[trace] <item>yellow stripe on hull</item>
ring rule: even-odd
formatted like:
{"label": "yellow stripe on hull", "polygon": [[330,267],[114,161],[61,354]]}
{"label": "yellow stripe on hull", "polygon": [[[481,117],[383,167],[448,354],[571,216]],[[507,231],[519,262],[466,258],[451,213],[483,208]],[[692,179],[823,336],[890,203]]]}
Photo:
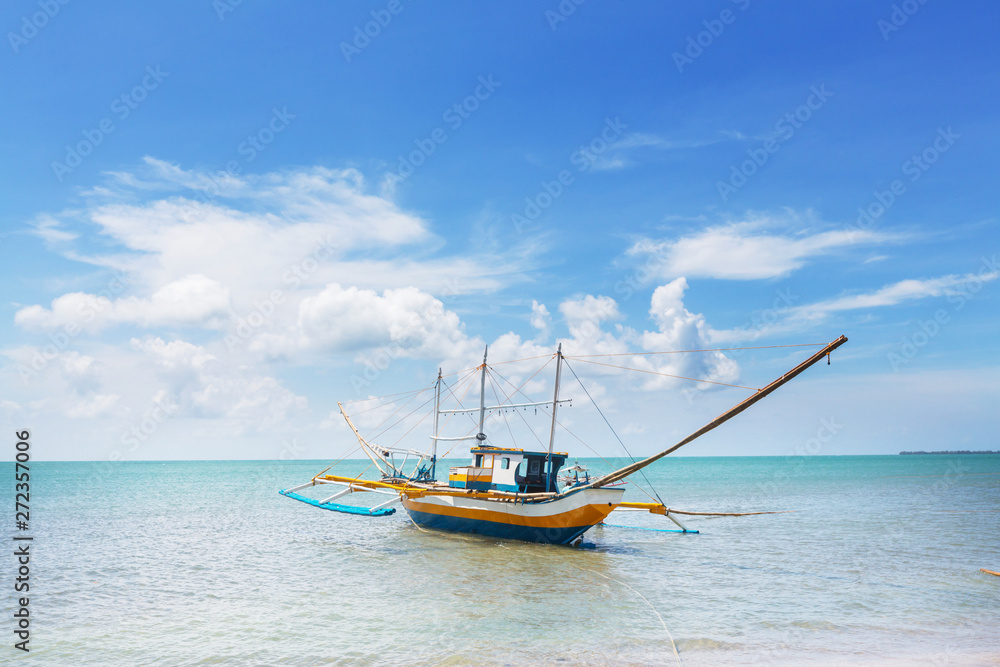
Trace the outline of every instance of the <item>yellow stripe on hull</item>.
{"label": "yellow stripe on hull", "polygon": [[415,499],[403,494],[402,504],[416,523],[435,528],[546,543],[566,543],[573,540],[591,527],[601,522],[619,505],[623,493],[622,489],[589,489],[579,493],[548,502],[534,503],[507,502],[462,496],[425,494]]}

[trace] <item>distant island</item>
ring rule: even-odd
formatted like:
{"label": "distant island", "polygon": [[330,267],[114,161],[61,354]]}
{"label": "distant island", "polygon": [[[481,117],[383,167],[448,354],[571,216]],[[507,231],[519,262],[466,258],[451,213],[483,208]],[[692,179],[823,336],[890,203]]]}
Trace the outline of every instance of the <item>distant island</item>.
{"label": "distant island", "polygon": [[933,451],[929,452],[925,451],[901,451],[899,455],[943,455],[966,454],[1000,454],[1000,451],[982,450],[984,451],[958,450],[953,450],[951,451]]}

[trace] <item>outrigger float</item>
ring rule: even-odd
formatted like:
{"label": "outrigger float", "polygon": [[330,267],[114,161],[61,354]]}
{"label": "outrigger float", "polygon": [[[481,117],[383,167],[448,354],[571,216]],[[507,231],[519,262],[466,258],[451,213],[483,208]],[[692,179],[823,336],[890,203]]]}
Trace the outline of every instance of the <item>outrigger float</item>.
{"label": "outrigger float", "polygon": [[[676,532],[692,532],[675,515],[737,516],[769,512],[722,513],[684,512],[669,508],[656,496],[653,502],[624,502],[625,479],[728,421],[814,365],[848,341],[842,335],[798,365],[680,441],[658,453],[601,476],[593,477],[582,466],[571,466],[558,476],[569,454],[554,451],[558,409],[573,399],[560,399],[560,385],[563,366],[567,364],[560,345],[554,355],[556,366],[554,395],[551,401],[514,403],[510,395],[493,406],[486,403],[486,380],[493,369],[485,359],[477,369],[480,382],[479,407],[448,409],[442,409],[443,376],[440,369],[435,383],[421,391],[434,390],[432,446],[430,452],[377,445],[362,436],[340,402],[340,410],[362,449],[382,477],[378,480],[333,475],[328,467],[306,483],[279,492],[283,495],[326,510],[373,517],[392,515],[398,502],[418,527],[478,534],[497,538],[556,544],[578,544],[585,532],[604,521],[613,511],[643,511],[666,517],[679,527]],[[535,451],[490,446],[484,433],[487,417],[502,411],[533,409],[552,413],[547,451]],[[450,468],[447,483],[436,480],[438,443],[474,440],[471,465]],[[462,437],[441,437],[441,419],[478,413],[477,427]],[[384,501],[368,508],[334,502],[358,491],[386,497]],[[317,500],[297,493],[307,488],[322,486],[338,488],[335,494]],[[410,461],[414,464],[408,475],[403,469]]]}

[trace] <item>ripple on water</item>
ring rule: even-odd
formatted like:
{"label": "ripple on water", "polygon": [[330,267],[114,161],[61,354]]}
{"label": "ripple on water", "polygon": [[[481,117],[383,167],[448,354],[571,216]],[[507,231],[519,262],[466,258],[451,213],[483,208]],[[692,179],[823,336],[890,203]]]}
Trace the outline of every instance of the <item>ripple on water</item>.
{"label": "ripple on water", "polygon": [[[761,508],[744,505],[787,464],[785,459],[677,459],[653,466],[647,474],[671,503],[686,510],[795,509],[796,513],[731,519],[690,519],[699,536],[610,527],[592,529],[582,549],[501,541],[416,529],[403,512],[377,519],[328,513],[294,502],[275,493],[322,468],[313,463],[189,463],[121,464],[117,473],[83,483],[87,464],[42,464],[32,506],[39,516],[33,587],[34,647],[28,661],[40,664],[217,665],[266,664],[673,664],[673,650],[659,617],[675,639],[686,664],[906,663],[920,657],[961,664],[1000,662],[998,579],[978,575],[978,568],[1000,563],[1000,487],[972,475],[952,481],[942,502],[949,512],[926,512],[929,475],[947,463],[933,457],[826,457],[804,460]],[[641,528],[662,527],[663,518],[635,513],[618,521]],[[974,472],[1000,471],[1000,457],[980,458],[963,467]]]}

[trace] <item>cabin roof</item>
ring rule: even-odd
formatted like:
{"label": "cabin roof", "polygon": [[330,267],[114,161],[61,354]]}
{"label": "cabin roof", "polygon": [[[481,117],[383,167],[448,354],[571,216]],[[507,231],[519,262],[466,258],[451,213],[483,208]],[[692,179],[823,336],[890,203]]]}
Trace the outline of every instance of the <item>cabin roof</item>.
{"label": "cabin roof", "polygon": [[[509,453],[522,454],[526,456],[548,456],[548,452],[528,451],[521,449],[493,447],[474,447],[469,451],[473,454],[498,454]],[[556,457],[567,458],[569,455],[565,452],[553,452],[551,456]]]}

